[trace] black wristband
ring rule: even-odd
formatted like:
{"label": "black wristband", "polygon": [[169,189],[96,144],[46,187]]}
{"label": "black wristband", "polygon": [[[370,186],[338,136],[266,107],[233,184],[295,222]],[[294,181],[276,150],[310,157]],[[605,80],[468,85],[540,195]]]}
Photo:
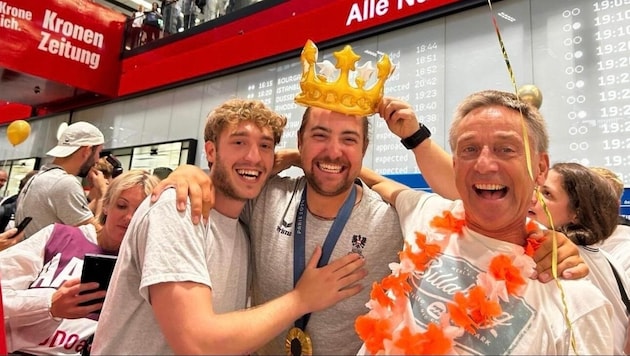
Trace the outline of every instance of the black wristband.
{"label": "black wristband", "polygon": [[413,149],[419,145],[431,136],[431,132],[427,127],[420,123],[420,127],[415,133],[408,137],[401,140],[401,142],[405,148],[409,149]]}

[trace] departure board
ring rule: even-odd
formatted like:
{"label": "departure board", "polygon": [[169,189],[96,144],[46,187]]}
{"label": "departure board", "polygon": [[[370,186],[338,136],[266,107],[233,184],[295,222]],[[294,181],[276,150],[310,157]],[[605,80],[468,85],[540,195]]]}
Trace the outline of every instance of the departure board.
{"label": "departure board", "polygon": [[[385,94],[405,100],[414,108],[420,121],[429,128],[435,141],[450,151],[447,137],[452,115],[457,104],[467,95],[477,90],[494,89],[509,91],[526,84],[535,84],[543,94],[542,113],[547,121],[550,134],[550,154],[552,162],[573,161],[589,166],[603,166],[615,171],[630,187],[630,0],[529,0],[506,0],[492,4],[514,75],[515,84],[511,79],[498,42],[490,11],[486,6],[416,24],[349,43],[360,57],[359,66],[369,60],[374,64],[384,54],[388,54],[397,68],[385,86]],[[293,99],[300,90],[301,64],[298,57],[235,74],[237,82],[236,96],[260,99],[289,119],[279,148],[297,148],[297,132],[305,108],[294,103]],[[413,155],[403,147],[377,114],[370,117],[370,145],[363,163],[382,174],[398,174],[419,173]],[[334,63],[333,52],[343,49],[342,45],[332,48],[320,48],[319,61],[329,60]],[[225,98],[234,96],[234,92],[224,93]]]}
{"label": "departure board", "polygon": [[[409,102],[414,109],[418,118],[432,133],[432,138],[443,145],[445,141],[444,90],[444,20],[436,20],[421,26],[415,26],[381,35],[378,39],[378,50],[389,55],[397,66],[396,70],[385,86],[385,95],[397,98]],[[419,172],[413,155],[401,145],[399,138],[391,133],[383,120],[375,117],[374,132],[372,139],[374,154],[373,164],[372,168],[382,174],[402,174]]]}
{"label": "departure board", "polygon": [[[544,59],[534,66],[535,75],[545,95],[554,101],[544,100],[542,109],[552,133],[551,146],[551,161],[573,161],[589,166],[604,166],[622,176],[626,186],[630,186],[630,0],[603,0],[599,1],[562,1],[542,2],[532,1],[532,15],[533,27],[542,26],[548,38],[538,38],[542,46],[535,46],[534,58]],[[554,20],[544,21],[538,17],[543,15]]]}

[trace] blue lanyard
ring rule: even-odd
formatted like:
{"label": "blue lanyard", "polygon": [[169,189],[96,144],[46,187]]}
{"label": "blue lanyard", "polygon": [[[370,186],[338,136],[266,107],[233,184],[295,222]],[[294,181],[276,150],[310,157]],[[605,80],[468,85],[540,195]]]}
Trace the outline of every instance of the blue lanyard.
{"label": "blue lanyard", "polygon": [[[329,260],[340,235],[350,217],[356,198],[356,186],[354,183],[349,195],[343,204],[328,233],[322,248],[322,255],[317,265],[318,268],[325,266]],[[306,201],[306,197],[307,187],[305,186],[297,211],[295,223],[294,248],[294,259],[293,278],[295,287],[305,268],[306,261],[305,250],[305,244],[306,212],[307,208]],[[295,321],[295,326],[304,331],[311,314],[307,314]]]}

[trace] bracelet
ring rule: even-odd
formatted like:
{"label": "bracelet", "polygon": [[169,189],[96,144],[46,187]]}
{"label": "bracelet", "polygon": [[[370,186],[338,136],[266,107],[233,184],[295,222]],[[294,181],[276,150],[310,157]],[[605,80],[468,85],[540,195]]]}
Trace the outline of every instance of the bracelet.
{"label": "bracelet", "polygon": [[47,304],[48,314],[51,319],[56,322],[59,322],[63,320],[63,318],[61,318],[53,316],[51,311],[52,305],[52,296],[51,294],[51,299],[48,300]]}
{"label": "bracelet", "polygon": [[62,321],[63,319],[64,318],[54,317],[52,314],[50,310],[48,312],[49,316],[53,321],[58,322]]}
{"label": "bracelet", "polygon": [[428,138],[431,137],[431,133],[429,129],[425,126],[419,122],[420,127],[415,133],[408,137],[401,140],[403,146],[408,149],[414,149]]}

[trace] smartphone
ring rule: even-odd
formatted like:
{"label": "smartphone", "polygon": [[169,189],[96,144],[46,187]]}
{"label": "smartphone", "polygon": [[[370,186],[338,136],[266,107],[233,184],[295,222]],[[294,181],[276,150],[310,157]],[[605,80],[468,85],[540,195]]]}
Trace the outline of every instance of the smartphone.
{"label": "smartphone", "polygon": [[105,158],[109,164],[111,164],[113,168],[112,171],[112,178],[115,178],[122,174],[123,170],[122,165],[118,159],[111,154],[108,154]]}
{"label": "smartphone", "polygon": [[[98,282],[100,286],[95,290],[107,290],[117,258],[116,256],[100,254],[85,254],[81,278],[81,283]],[[104,298],[91,300],[78,305],[83,306],[99,303],[104,301]],[[84,294],[89,292],[93,292],[94,290],[86,291],[79,294]]]}
{"label": "smartphone", "polygon": [[32,220],[32,217],[26,217],[18,224],[17,229],[18,229],[16,233],[12,236],[7,239],[11,239],[17,237],[28,225]]}

